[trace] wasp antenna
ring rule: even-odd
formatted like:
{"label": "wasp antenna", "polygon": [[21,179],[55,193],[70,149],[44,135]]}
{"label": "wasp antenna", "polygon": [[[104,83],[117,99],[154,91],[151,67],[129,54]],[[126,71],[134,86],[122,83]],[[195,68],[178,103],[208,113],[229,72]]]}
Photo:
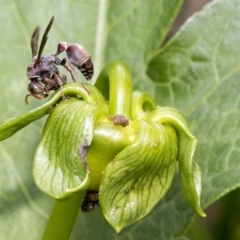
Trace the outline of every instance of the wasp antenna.
{"label": "wasp antenna", "polygon": [[29,105],[27,104],[29,104],[28,99],[29,96],[33,96],[31,94],[27,94],[29,95],[26,95],[25,100],[25,104]]}
{"label": "wasp antenna", "polygon": [[40,64],[40,61],[43,50],[46,43],[48,39],[48,35],[47,37],[49,30],[50,30],[54,20],[54,16],[53,15],[43,35],[42,40],[40,46],[40,48],[38,53],[38,57],[36,63],[36,65]]}

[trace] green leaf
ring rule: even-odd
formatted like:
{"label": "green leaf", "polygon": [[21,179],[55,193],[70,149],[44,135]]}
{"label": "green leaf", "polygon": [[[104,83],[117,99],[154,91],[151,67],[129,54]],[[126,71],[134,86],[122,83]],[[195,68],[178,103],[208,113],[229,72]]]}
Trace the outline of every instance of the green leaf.
{"label": "green leaf", "polygon": [[[102,67],[104,62],[108,62],[111,60],[119,59],[126,63],[130,69],[137,88],[141,87],[145,90],[154,91],[154,87],[148,79],[145,72],[148,60],[150,59],[152,55],[161,45],[183,1],[181,0],[171,0],[173,1],[162,0],[158,1],[154,0],[147,1],[141,0],[127,1],[129,0],[124,0],[120,2],[116,1],[109,1],[108,6],[108,13],[106,16],[105,22],[107,31],[104,32],[103,37],[105,41],[103,46],[105,47],[102,55],[98,55]],[[99,65],[97,60],[97,66]]]}
{"label": "green leaf", "polygon": [[113,161],[109,164],[105,170],[100,188],[100,200],[101,208],[106,218],[118,232],[127,226],[139,220],[148,214],[166,193],[171,185],[174,174],[177,154],[177,137],[174,130],[170,127],[164,127],[163,125],[152,122],[139,121],[139,135],[137,140],[134,144],[127,147],[116,156]]}

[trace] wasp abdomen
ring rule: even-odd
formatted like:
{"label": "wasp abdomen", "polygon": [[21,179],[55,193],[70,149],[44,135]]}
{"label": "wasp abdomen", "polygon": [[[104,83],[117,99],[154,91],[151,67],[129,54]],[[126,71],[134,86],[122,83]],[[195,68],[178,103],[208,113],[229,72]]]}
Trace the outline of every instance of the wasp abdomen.
{"label": "wasp abdomen", "polygon": [[80,67],[78,67],[79,69],[85,77],[87,80],[91,80],[92,76],[93,76],[94,70],[93,64],[91,58],[91,57],[85,61]]}
{"label": "wasp abdomen", "polygon": [[92,78],[94,71],[93,63],[91,59],[91,56],[87,50],[82,46],[78,44],[74,43],[61,42],[58,44],[58,48],[56,53],[55,56],[59,55],[61,52],[66,51],[67,57],[71,64],[80,70],[86,79],[89,80]]}

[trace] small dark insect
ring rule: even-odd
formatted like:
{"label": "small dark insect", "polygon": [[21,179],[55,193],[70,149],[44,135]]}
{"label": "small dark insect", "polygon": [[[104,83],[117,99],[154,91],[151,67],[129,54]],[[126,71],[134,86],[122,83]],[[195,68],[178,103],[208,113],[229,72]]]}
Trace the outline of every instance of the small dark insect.
{"label": "small dark insect", "polygon": [[109,116],[109,119],[113,121],[114,125],[119,126],[119,125],[123,127],[125,127],[129,125],[129,120],[125,117],[122,115],[117,115],[119,114],[113,116]]}
{"label": "small dark insect", "polygon": [[[38,50],[38,42],[40,31],[40,27],[38,26],[33,33],[31,40],[32,60],[28,66],[27,71],[27,78],[31,81],[28,87],[30,94],[27,95],[25,99],[26,104],[28,104],[28,97],[33,96],[36,98],[41,99],[46,98],[51,90],[56,90],[66,83],[67,79],[65,75],[59,73],[59,71],[56,65],[61,65],[67,69],[70,73],[75,82],[74,74],[76,72],[73,66],[77,67],[83,74],[87,80],[91,79],[93,75],[93,65],[90,54],[81,46],[77,44],[69,44],[65,42],[59,43],[57,52],[53,55],[47,54],[42,55],[44,47],[48,39],[48,33],[52,26],[54,19],[54,15],[50,21],[43,35],[39,51]],[[62,51],[66,51],[67,57],[62,60],[57,57]],[[89,90],[81,83],[83,87],[90,94]],[[64,98],[63,92],[62,97]]]}
{"label": "small dark insect", "polygon": [[81,205],[81,208],[82,212],[89,212],[93,210],[96,204],[99,205],[99,192],[97,191],[87,191],[84,197],[84,199]]}
{"label": "small dark insect", "polygon": [[52,25],[54,20],[54,15],[50,21],[45,31],[41,42],[39,52],[38,49],[38,42],[40,31],[39,25],[34,31],[31,40],[32,60],[28,66],[27,71],[27,78],[31,81],[28,87],[30,94],[26,95],[25,101],[27,105],[28,103],[27,97],[31,96],[41,99],[47,97],[49,91],[57,89],[66,83],[66,76],[60,74],[58,68],[53,64],[60,65],[62,60],[53,55],[46,54],[42,55],[44,47],[48,39],[48,33]]}

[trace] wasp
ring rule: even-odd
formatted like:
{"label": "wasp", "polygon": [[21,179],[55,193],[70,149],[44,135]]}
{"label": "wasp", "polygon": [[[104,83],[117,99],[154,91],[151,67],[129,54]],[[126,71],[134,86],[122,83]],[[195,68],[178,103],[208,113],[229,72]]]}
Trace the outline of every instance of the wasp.
{"label": "wasp", "polygon": [[40,29],[39,25],[34,31],[31,40],[32,60],[27,68],[27,78],[31,81],[28,87],[30,94],[26,95],[25,102],[28,104],[27,98],[30,96],[34,96],[34,97],[39,99],[46,98],[48,95],[49,91],[58,89],[60,87],[65,84],[67,79],[65,75],[61,75],[56,65],[61,65],[61,60],[55,56],[48,54],[42,54],[46,43],[48,39],[48,33],[52,26],[54,19],[54,15],[50,21],[43,35],[41,42],[39,52],[38,49],[38,41],[40,33]]}
{"label": "wasp", "polygon": [[[40,26],[36,27],[32,35],[31,42],[32,60],[29,64],[27,68],[27,78],[31,81],[28,85],[28,90],[31,94],[26,95],[25,100],[26,104],[28,104],[28,97],[32,96],[38,99],[46,98],[51,90],[56,90],[62,87],[67,81],[67,77],[64,75],[59,73],[58,66],[62,66],[69,71],[74,81],[76,81],[74,77],[74,73],[76,73],[74,66],[76,66],[83,74],[87,80],[91,79],[93,75],[93,65],[90,54],[80,45],[76,44],[58,43],[58,49],[56,54],[43,54],[43,50],[45,46],[48,39],[48,34],[51,28],[54,21],[54,15],[50,21],[43,35],[38,52],[38,43],[40,32]],[[66,51],[68,57],[61,60],[58,55],[63,51]],[[83,85],[82,86],[89,94],[89,90]],[[61,46],[65,46],[64,50]],[[62,97],[64,98],[63,92]]]}
{"label": "wasp", "polygon": [[82,212],[89,212],[93,210],[96,204],[99,205],[99,192],[97,191],[87,191],[84,197],[84,199],[81,205],[81,208]]}

